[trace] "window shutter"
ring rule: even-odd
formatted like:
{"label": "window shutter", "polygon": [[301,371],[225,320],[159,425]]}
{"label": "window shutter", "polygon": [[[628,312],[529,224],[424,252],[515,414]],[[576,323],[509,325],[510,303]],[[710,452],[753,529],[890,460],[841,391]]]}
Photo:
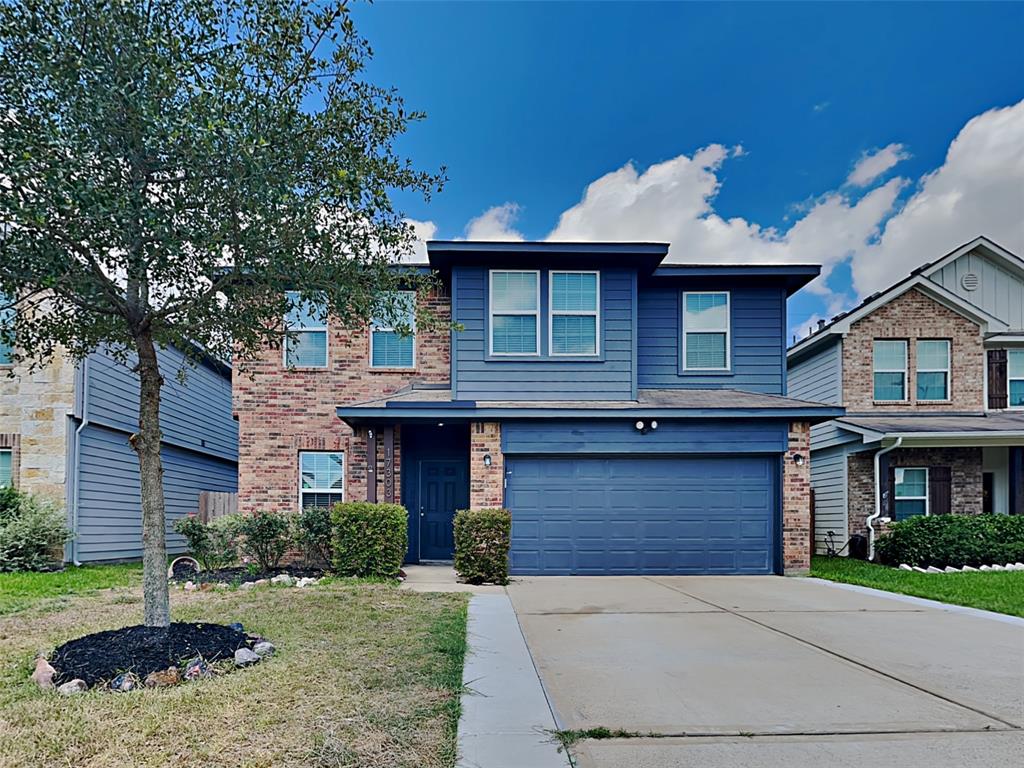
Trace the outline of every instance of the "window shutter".
{"label": "window shutter", "polygon": [[895,467],[890,466],[887,455],[880,458],[880,476],[886,478],[883,490],[881,508],[881,516],[895,519]]}
{"label": "window shutter", "polygon": [[951,469],[947,467],[930,467],[928,472],[929,480],[929,502],[930,514],[935,515],[951,514]]}
{"label": "window shutter", "polygon": [[1007,351],[1003,349],[988,350],[988,409],[1004,409],[1008,407],[1007,388]]}

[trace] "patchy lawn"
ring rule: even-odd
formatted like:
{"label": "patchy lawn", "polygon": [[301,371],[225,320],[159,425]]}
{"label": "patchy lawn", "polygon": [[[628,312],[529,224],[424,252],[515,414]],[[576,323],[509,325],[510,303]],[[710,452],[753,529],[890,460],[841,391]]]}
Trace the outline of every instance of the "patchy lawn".
{"label": "patchy lawn", "polygon": [[466,594],[418,594],[388,585],[340,581],[307,589],[274,587],[189,593],[172,590],[172,614],[175,620],[228,622],[241,621],[248,632],[265,636],[277,645],[277,655],[252,668],[174,688],[115,694],[97,690],[65,698],[37,691],[28,679],[35,654],[86,633],[137,623],[142,612],[139,585],[72,599],[58,612],[40,605],[0,618],[0,765],[118,767],[122,766],[194,768],[213,766],[256,768],[388,766],[398,768],[453,767],[465,642]]}
{"label": "patchy lawn", "polygon": [[960,605],[1024,617],[1024,571],[933,574],[910,572],[844,557],[833,558],[817,556],[812,558],[811,575],[819,578],[869,587]]}
{"label": "patchy lawn", "polygon": [[141,564],[134,563],[119,565],[68,567],[64,571],[40,573],[32,572],[0,573],[0,617],[33,607],[52,610],[66,606],[69,598],[93,593],[99,590],[141,584]]}

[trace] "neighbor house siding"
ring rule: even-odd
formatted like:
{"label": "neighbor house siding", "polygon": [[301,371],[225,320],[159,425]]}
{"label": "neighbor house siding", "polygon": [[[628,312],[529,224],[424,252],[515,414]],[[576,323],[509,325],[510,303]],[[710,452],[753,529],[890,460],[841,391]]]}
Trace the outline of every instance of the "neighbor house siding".
{"label": "neighbor house siding", "polygon": [[828,531],[833,531],[835,546],[840,549],[847,539],[847,496],[846,491],[847,469],[847,446],[840,445],[813,452],[811,462],[811,483],[814,494],[815,547],[817,552],[825,552]]}
{"label": "neighbor house siding", "polygon": [[[930,279],[969,302],[1004,321],[1014,330],[1024,329],[1024,280],[977,251],[972,251],[963,255],[930,276]],[[977,289],[969,291],[963,287],[962,280],[967,273],[973,273],[979,280]]]}
{"label": "neighbor house siding", "polygon": [[842,399],[842,370],[841,339],[835,338],[811,355],[789,366],[788,373],[788,396],[805,400],[834,404],[840,404]]}

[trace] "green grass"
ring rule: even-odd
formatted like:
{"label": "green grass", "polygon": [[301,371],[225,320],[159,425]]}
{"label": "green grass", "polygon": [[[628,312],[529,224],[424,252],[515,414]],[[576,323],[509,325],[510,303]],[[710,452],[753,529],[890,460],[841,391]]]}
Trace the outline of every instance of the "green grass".
{"label": "green grass", "polygon": [[141,564],[128,564],[69,567],[62,571],[41,573],[33,572],[0,573],[0,616],[22,611],[42,604],[51,609],[60,608],[71,597],[91,594],[98,590],[119,587],[125,587],[140,583],[141,577]]}
{"label": "green grass", "polygon": [[822,579],[858,585],[1017,616],[1024,617],[1024,571],[933,574],[910,572],[843,557],[832,558],[817,556],[812,558],[811,575]]}

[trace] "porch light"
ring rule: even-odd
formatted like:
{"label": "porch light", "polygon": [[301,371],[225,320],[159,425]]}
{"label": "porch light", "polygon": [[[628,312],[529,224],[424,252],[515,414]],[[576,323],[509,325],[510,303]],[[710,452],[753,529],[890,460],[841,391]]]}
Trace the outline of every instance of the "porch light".
{"label": "porch light", "polygon": [[635,428],[638,430],[644,430],[645,426],[644,422],[642,421],[637,421],[635,424]]}
{"label": "porch light", "polygon": [[490,454],[485,454],[483,458],[483,462],[485,467],[489,468],[492,464],[492,458]]}
{"label": "porch light", "polygon": [[658,423],[656,420],[652,420],[650,424],[650,429],[655,431],[658,427]]}
{"label": "porch light", "polygon": [[798,466],[802,466],[805,461],[805,457],[801,454],[794,454],[793,459],[794,463]]}

